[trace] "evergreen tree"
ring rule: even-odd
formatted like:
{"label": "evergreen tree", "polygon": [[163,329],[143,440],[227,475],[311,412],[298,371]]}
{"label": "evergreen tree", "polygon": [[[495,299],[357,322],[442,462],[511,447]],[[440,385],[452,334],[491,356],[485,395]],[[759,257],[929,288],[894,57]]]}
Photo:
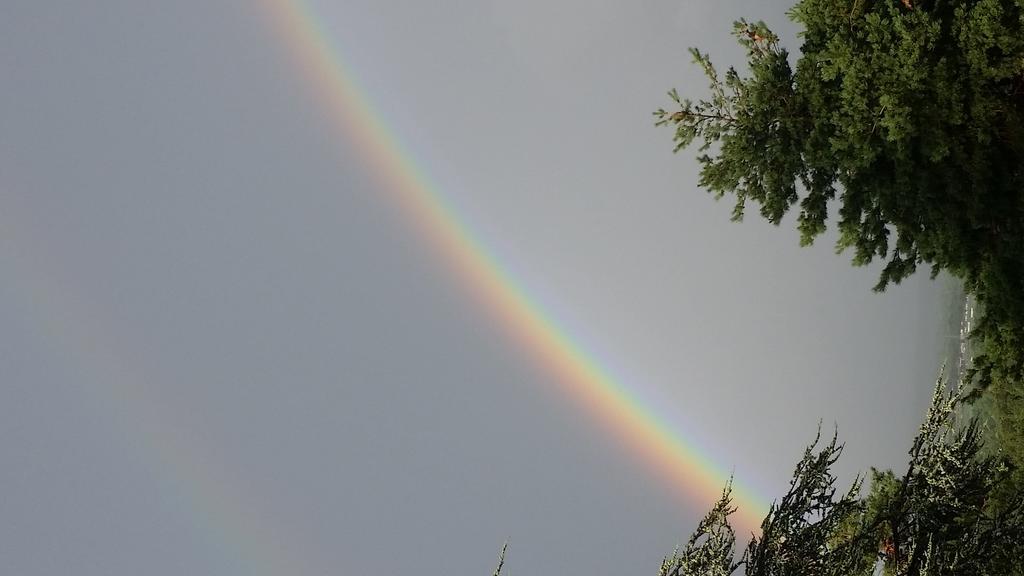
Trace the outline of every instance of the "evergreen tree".
{"label": "evergreen tree", "polygon": [[936,386],[932,404],[911,450],[908,468],[903,476],[872,470],[872,488],[866,497],[860,498],[861,479],[856,479],[847,491],[838,493],[831,468],[843,451],[834,439],[819,450],[816,438],[796,467],[788,492],[770,508],[757,537],[752,538],[739,561],[733,559],[735,537],[727,518],[733,510],[728,484],[723,495],[700,524],[685,546],[664,560],[658,576],[727,576],[739,571],[748,576],[857,576],[881,573],[899,576],[1003,576],[1024,574],[1024,498],[1020,494],[998,507],[989,498],[1006,480],[1010,470],[1000,458],[983,454],[983,444],[975,419],[961,424],[956,416],[962,390],[943,392],[942,378]]}
{"label": "evergreen tree", "polygon": [[777,225],[794,206],[803,244],[808,244],[825,231],[831,208],[839,233],[837,251],[852,250],[854,265],[884,260],[876,291],[903,280],[922,264],[930,265],[933,276],[943,269],[962,279],[986,311],[974,334],[983,344],[974,374],[982,387],[996,382],[1020,392],[1024,375],[1024,7],[1023,0],[800,0],[788,15],[803,27],[801,53],[793,63],[778,38],[764,23],[736,22],[735,36],[747,51],[747,75],[730,68],[721,76],[707,55],[694,48],[691,53],[710,81],[710,96],[694,101],[670,92],[675,108],[657,111],[658,124],[675,128],[676,150],[699,144],[700,185],[715,195],[735,197],[734,219],[741,220],[751,200],[767,220]]}

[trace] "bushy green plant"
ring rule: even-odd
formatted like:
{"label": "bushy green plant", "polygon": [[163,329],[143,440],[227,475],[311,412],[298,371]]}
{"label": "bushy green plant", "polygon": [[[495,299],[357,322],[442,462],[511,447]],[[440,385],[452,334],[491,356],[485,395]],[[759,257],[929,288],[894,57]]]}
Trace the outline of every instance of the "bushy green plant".
{"label": "bushy green plant", "polygon": [[796,467],[788,492],[772,506],[761,527],[761,533],[749,542],[739,560],[734,559],[734,535],[728,519],[732,509],[729,486],[683,547],[664,560],[659,576],[727,576],[738,572],[748,576],[866,576],[880,572],[897,576],[1003,576],[1021,574],[1024,555],[1024,496],[1018,494],[997,506],[990,499],[1007,480],[1010,470],[1001,458],[985,453],[976,420],[959,423],[956,408],[962,400],[962,389],[945,392],[940,378],[930,408],[911,449],[907,471],[902,475],[871,470],[871,490],[861,498],[859,477],[847,491],[837,491],[831,468],[843,451],[834,438],[820,449],[816,438]]}

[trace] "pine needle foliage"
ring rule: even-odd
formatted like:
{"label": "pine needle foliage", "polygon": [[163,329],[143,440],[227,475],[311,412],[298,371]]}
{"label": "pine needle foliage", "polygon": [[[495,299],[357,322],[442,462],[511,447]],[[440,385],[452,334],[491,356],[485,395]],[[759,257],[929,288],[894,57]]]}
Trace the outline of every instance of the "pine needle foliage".
{"label": "pine needle foliage", "polygon": [[996,507],[989,498],[1005,482],[1010,470],[1002,459],[985,453],[976,420],[960,421],[956,411],[963,398],[963,388],[945,391],[940,377],[929,410],[910,451],[907,472],[902,476],[875,470],[871,471],[871,489],[861,497],[862,478],[856,479],[846,491],[838,491],[831,469],[843,452],[835,437],[819,449],[820,433],[797,464],[788,492],[772,505],[761,526],[761,534],[749,542],[740,560],[734,561],[734,535],[727,519],[732,512],[730,484],[683,548],[664,560],[658,576],[728,576],[737,572],[749,576],[866,576],[876,574],[903,576],[1009,576],[1024,574],[1024,496],[1019,494]]}
{"label": "pine needle foliage", "polygon": [[780,224],[786,214],[794,210],[802,244],[810,244],[832,224],[838,229],[837,252],[849,251],[856,266],[878,261],[883,264],[875,291],[901,281],[925,264],[934,275],[944,270],[961,279],[986,310],[974,333],[983,350],[972,374],[982,388],[998,383],[1004,395],[1020,395],[1024,384],[1024,0],[799,0],[788,15],[802,27],[800,53],[794,59],[764,22],[736,21],[733,33],[747,55],[744,74],[731,67],[720,74],[707,54],[693,48],[690,53],[709,81],[705,98],[691,99],[670,90],[671,108],[655,111],[657,124],[673,128],[676,151],[695,145],[700,165],[700,186],[719,198],[728,195],[734,199],[733,219],[741,220],[752,203],[769,223]]}

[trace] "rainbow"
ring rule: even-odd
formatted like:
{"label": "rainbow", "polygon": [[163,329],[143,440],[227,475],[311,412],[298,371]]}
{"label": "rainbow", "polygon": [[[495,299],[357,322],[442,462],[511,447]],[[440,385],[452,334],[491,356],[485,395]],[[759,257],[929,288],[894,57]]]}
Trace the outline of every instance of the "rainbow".
{"label": "rainbow", "polygon": [[80,295],[68,293],[60,288],[75,285],[61,271],[69,269],[60,262],[57,250],[50,249],[51,235],[38,233],[46,227],[29,225],[19,218],[9,218],[8,214],[30,214],[29,209],[17,210],[18,193],[4,197],[6,210],[0,212],[0,241],[7,245],[33,247],[20,253],[16,251],[3,262],[9,268],[5,287],[15,292],[34,315],[34,335],[62,354],[68,365],[76,368],[82,393],[110,407],[109,416],[140,446],[141,464],[150,468],[159,482],[158,489],[191,513],[191,523],[207,537],[207,541],[229,567],[251,575],[317,574],[307,559],[302,541],[293,530],[282,529],[254,498],[237,488],[245,483],[233,475],[173,411],[168,410],[152,381],[159,379],[135,361],[136,356],[122,349],[102,321],[104,314]]}
{"label": "rainbow", "polygon": [[[657,415],[566,333],[543,307],[507,271],[439,193],[411,155],[374,108],[340,51],[336,48],[308,3],[302,0],[263,0],[272,27],[287,45],[289,52],[312,86],[313,91],[333,125],[342,134],[358,143],[364,163],[393,195],[395,203],[453,271],[478,303],[494,317],[498,324],[559,382],[566,394],[634,450],[651,469],[690,504],[708,505],[717,500],[731,475],[675,431],[671,425]],[[732,520],[740,532],[756,533],[768,505],[737,480],[733,484],[733,500],[738,509]]]}

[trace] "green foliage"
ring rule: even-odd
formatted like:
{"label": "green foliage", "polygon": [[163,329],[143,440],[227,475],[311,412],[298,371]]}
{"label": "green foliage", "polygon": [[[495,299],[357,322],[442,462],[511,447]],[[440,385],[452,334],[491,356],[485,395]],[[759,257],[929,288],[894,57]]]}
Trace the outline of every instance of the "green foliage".
{"label": "green foliage", "polygon": [[731,480],[725,487],[721,498],[701,521],[683,549],[677,549],[671,557],[664,558],[658,576],[674,576],[678,574],[699,574],[709,576],[728,576],[738,567],[734,560],[733,553],[735,542],[735,534],[728,521],[728,516],[736,510],[731,504]]}
{"label": "green foliage", "polygon": [[820,439],[820,432],[797,465],[789,490],[778,503],[773,503],[761,527],[761,534],[748,544],[743,560],[747,574],[816,574],[837,576],[856,573],[864,566],[867,555],[865,548],[870,542],[847,533],[850,523],[862,513],[863,505],[857,497],[862,484],[859,478],[837,499],[836,480],[830,469],[842,453],[834,435],[829,444],[815,452]]}
{"label": "green foliage", "polygon": [[695,102],[670,92],[677,109],[657,111],[658,124],[675,127],[676,150],[699,143],[700,185],[717,196],[735,196],[734,220],[743,218],[748,201],[756,202],[763,217],[776,225],[795,207],[802,244],[811,244],[833,220],[838,230],[837,251],[851,250],[853,263],[860,266],[878,259],[885,262],[875,290],[900,281],[925,263],[934,273],[944,269],[961,279],[985,311],[971,336],[980,352],[966,376],[989,394],[999,448],[1017,467],[1015,486],[1024,487],[1024,193],[1024,11],[1021,0],[938,1],[800,0],[789,16],[804,27],[800,55],[793,63],[775,35],[762,23],[736,22],[734,34],[747,53],[747,75],[730,68],[721,76],[706,53],[690,51],[710,82],[710,97]]}
{"label": "green foliage", "polygon": [[960,392],[944,394],[937,387],[934,401],[912,449],[910,466],[896,490],[892,490],[892,479],[882,482],[877,493],[881,505],[878,514],[869,520],[884,527],[892,544],[892,553],[884,559],[894,574],[1013,574],[1019,567],[1019,559],[1024,551],[1024,502],[1019,494],[998,506],[993,505],[990,498],[1009,480],[1010,470],[1002,458],[985,453],[976,419],[959,426],[954,418]]}
{"label": "green foliage", "polygon": [[792,65],[788,52],[764,23],[736,22],[734,34],[747,53],[747,75],[732,68],[720,75],[706,53],[690,51],[710,83],[710,97],[694,101],[669,92],[676,108],[656,111],[657,124],[674,127],[677,151],[697,142],[701,185],[717,197],[735,196],[734,219],[742,219],[749,201],[756,203],[762,216],[776,225],[795,207],[802,244],[809,244],[824,232],[832,216],[838,231],[837,251],[851,251],[854,265],[884,261],[876,291],[903,280],[925,263],[934,275],[944,269],[961,279],[987,311],[973,334],[984,350],[972,375],[983,388],[996,384],[1007,395],[1020,396],[1024,380],[1024,16],[1023,0],[801,0],[788,15],[803,27],[800,55]]}
{"label": "green foliage", "polygon": [[796,468],[788,491],[779,502],[773,503],[761,526],[761,534],[750,541],[739,561],[734,561],[733,533],[727,517],[732,512],[730,492],[731,487],[727,485],[722,497],[701,523],[684,548],[664,560],[658,576],[727,576],[742,568],[745,575],[805,574],[838,576],[861,573],[872,565],[875,542],[857,533],[865,507],[858,497],[861,483],[859,478],[837,498],[836,479],[830,471],[842,451],[834,436],[831,442],[818,449],[820,436],[807,448]]}
{"label": "green foliage", "polygon": [[741,570],[747,576],[793,575],[822,576],[865,576],[880,573],[902,576],[973,576],[1022,574],[1020,560],[1024,555],[1024,497],[1019,493],[999,507],[991,505],[990,498],[1006,481],[1010,470],[1000,458],[985,454],[975,419],[961,425],[955,417],[962,390],[943,392],[940,378],[935,390],[932,405],[911,450],[908,468],[903,476],[872,470],[870,492],[860,498],[860,478],[845,492],[837,493],[831,468],[842,452],[835,439],[817,451],[817,438],[797,465],[789,490],[770,510],[762,524],[762,534],[750,542],[738,563],[733,561],[733,533],[727,518],[732,511],[729,486],[683,549],[664,560],[659,576],[726,576]]}

